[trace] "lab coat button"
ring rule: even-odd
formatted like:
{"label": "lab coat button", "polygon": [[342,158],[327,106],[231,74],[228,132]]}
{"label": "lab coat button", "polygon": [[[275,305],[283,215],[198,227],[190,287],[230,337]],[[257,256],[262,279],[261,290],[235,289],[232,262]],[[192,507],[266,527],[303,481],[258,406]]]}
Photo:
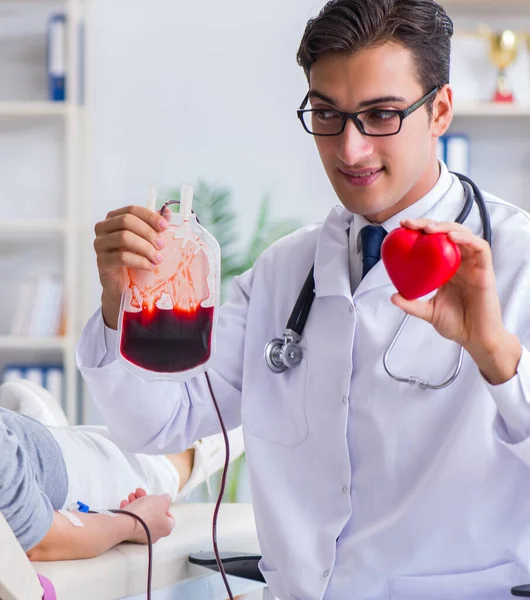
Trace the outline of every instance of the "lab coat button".
{"label": "lab coat button", "polygon": [[352,304],[349,309],[351,314],[352,313],[354,312],[354,307]]}
{"label": "lab coat button", "polygon": [[349,489],[349,487],[348,486],[344,486],[342,490],[344,494],[348,493]]}
{"label": "lab coat button", "polygon": [[330,572],[331,571],[327,570],[323,573],[323,577],[325,578],[329,577],[330,573]]}
{"label": "lab coat button", "polygon": [[343,396],[342,399],[343,404],[345,404],[346,405],[348,401],[347,397],[345,396]]}

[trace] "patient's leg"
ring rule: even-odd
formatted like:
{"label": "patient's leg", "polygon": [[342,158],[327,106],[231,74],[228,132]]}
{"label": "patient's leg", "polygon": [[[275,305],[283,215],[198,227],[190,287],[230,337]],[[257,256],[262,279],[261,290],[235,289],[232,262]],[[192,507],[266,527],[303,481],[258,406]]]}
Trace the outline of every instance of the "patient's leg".
{"label": "patient's leg", "polygon": [[[68,472],[70,485],[66,506],[70,502],[81,501],[97,508],[117,508],[121,500],[127,497],[129,493],[137,488],[144,488],[148,494],[169,494],[172,502],[182,499],[224,465],[225,457],[224,439],[220,434],[209,437],[194,443],[191,449],[183,453],[165,456],[156,456],[141,454],[133,454],[122,451],[112,439],[107,429],[100,426],[80,426],[68,428],[52,427],[48,428],[61,448]],[[243,453],[243,441],[241,428],[229,432],[232,462]]]}
{"label": "patient's leg", "polygon": [[189,479],[193,470],[195,459],[195,450],[193,447],[181,453],[165,455],[167,458],[178,472],[180,481],[179,492]]}
{"label": "patient's leg", "polygon": [[[225,460],[225,443],[221,433],[198,441],[188,450],[183,453],[164,456],[155,456],[123,452],[112,439],[106,427],[98,426],[56,427],[52,425],[66,423],[66,418],[57,402],[41,387],[23,380],[0,385],[0,405],[40,421],[47,426],[61,448],[67,468],[69,480],[69,494],[65,505],[80,501],[96,508],[113,508],[134,489],[143,488],[150,494],[169,494],[173,502],[187,497],[191,491],[223,467]],[[231,462],[243,454],[243,440],[241,428],[228,432],[230,447],[230,458]]]}
{"label": "patient's leg", "polygon": [[166,456],[152,456],[123,452],[112,439],[106,427],[97,426],[79,426],[66,428],[50,426],[49,430],[61,448],[69,479],[69,489],[66,505],[80,501],[96,508],[118,508],[120,501],[137,488],[144,488],[148,494],[169,494],[172,501],[176,501],[181,485],[179,472]]}
{"label": "patient's leg", "polygon": [[[194,443],[192,447],[194,451],[192,470],[188,481],[183,485],[179,494],[178,499],[184,498],[188,496],[192,490],[205,481],[209,483],[210,476],[222,469],[225,463],[226,454],[224,437],[220,434],[216,434],[202,439]],[[240,457],[244,451],[244,444],[242,430],[242,426],[228,432],[228,436],[230,453],[230,461],[231,463]]]}
{"label": "patient's leg", "polygon": [[69,483],[69,491],[66,506],[79,500],[96,508],[117,507],[120,501],[139,486],[150,493],[157,494],[168,493],[174,501],[179,491],[189,477],[190,452],[181,458],[177,455],[171,459],[161,456],[148,456],[123,453],[111,439],[107,429],[99,426],[85,427],[67,427],[67,420],[60,406],[44,388],[26,380],[17,380],[0,385],[0,406],[34,419],[46,426],[58,443],[67,467]]}

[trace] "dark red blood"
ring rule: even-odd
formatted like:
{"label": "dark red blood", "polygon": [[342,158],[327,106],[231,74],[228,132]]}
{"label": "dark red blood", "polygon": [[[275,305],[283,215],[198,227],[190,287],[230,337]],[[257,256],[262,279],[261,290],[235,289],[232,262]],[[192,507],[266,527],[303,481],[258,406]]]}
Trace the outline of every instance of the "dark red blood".
{"label": "dark red blood", "polygon": [[214,310],[213,306],[206,308],[199,306],[196,311],[187,312],[176,309],[164,310],[156,308],[152,311],[146,310],[136,313],[124,311],[120,349],[123,357],[133,364],[150,371],[164,373],[175,373],[185,371],[203,364],[209,359],[211,351],[211,338]]}

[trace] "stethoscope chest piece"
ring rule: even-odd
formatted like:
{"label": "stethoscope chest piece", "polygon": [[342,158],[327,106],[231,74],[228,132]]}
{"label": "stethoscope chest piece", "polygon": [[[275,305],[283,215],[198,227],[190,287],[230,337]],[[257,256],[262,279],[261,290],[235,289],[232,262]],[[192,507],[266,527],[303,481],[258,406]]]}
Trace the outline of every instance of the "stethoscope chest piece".
{"label": "stethoscope chest piece", "polygon": [[289,368],[293,368],[299,365],[302,360],[302,350],[299,344],[301,337],[294,331],[287,329],[284,333],[284,339],[276,338],[268,343],[265,349],[265,360],[268,367],[275,373],[281,373],[285,371]]}

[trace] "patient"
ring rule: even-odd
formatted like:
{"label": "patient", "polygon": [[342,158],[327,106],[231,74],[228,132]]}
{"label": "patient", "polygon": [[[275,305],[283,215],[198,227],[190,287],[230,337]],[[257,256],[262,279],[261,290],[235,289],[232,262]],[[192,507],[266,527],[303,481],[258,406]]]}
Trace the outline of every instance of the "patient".
{"label": "patient", "polygon": [[[153,542],[172,533],[174,522],[169,512],[170,504],[183,498],[224,464],[224,442],[221,435],[203,439],[182,454],[162,456],[124,454],[111,439],[106,428],[97,426],[70,427],[60,406],[46,390],[28,381],[18,380],[0,385],[0,510],[30,559],[36,561],[67,560],[94,557],[123,541],[147,543],[144,529],[129,515],[114,515],[73,513],[85,526],[75,526],[65,513],[60,511],[80,501],[94,509],[125,508],[142,518],[149,527]],[[243,453],[241,429],[229,433],[232,461]]]}

